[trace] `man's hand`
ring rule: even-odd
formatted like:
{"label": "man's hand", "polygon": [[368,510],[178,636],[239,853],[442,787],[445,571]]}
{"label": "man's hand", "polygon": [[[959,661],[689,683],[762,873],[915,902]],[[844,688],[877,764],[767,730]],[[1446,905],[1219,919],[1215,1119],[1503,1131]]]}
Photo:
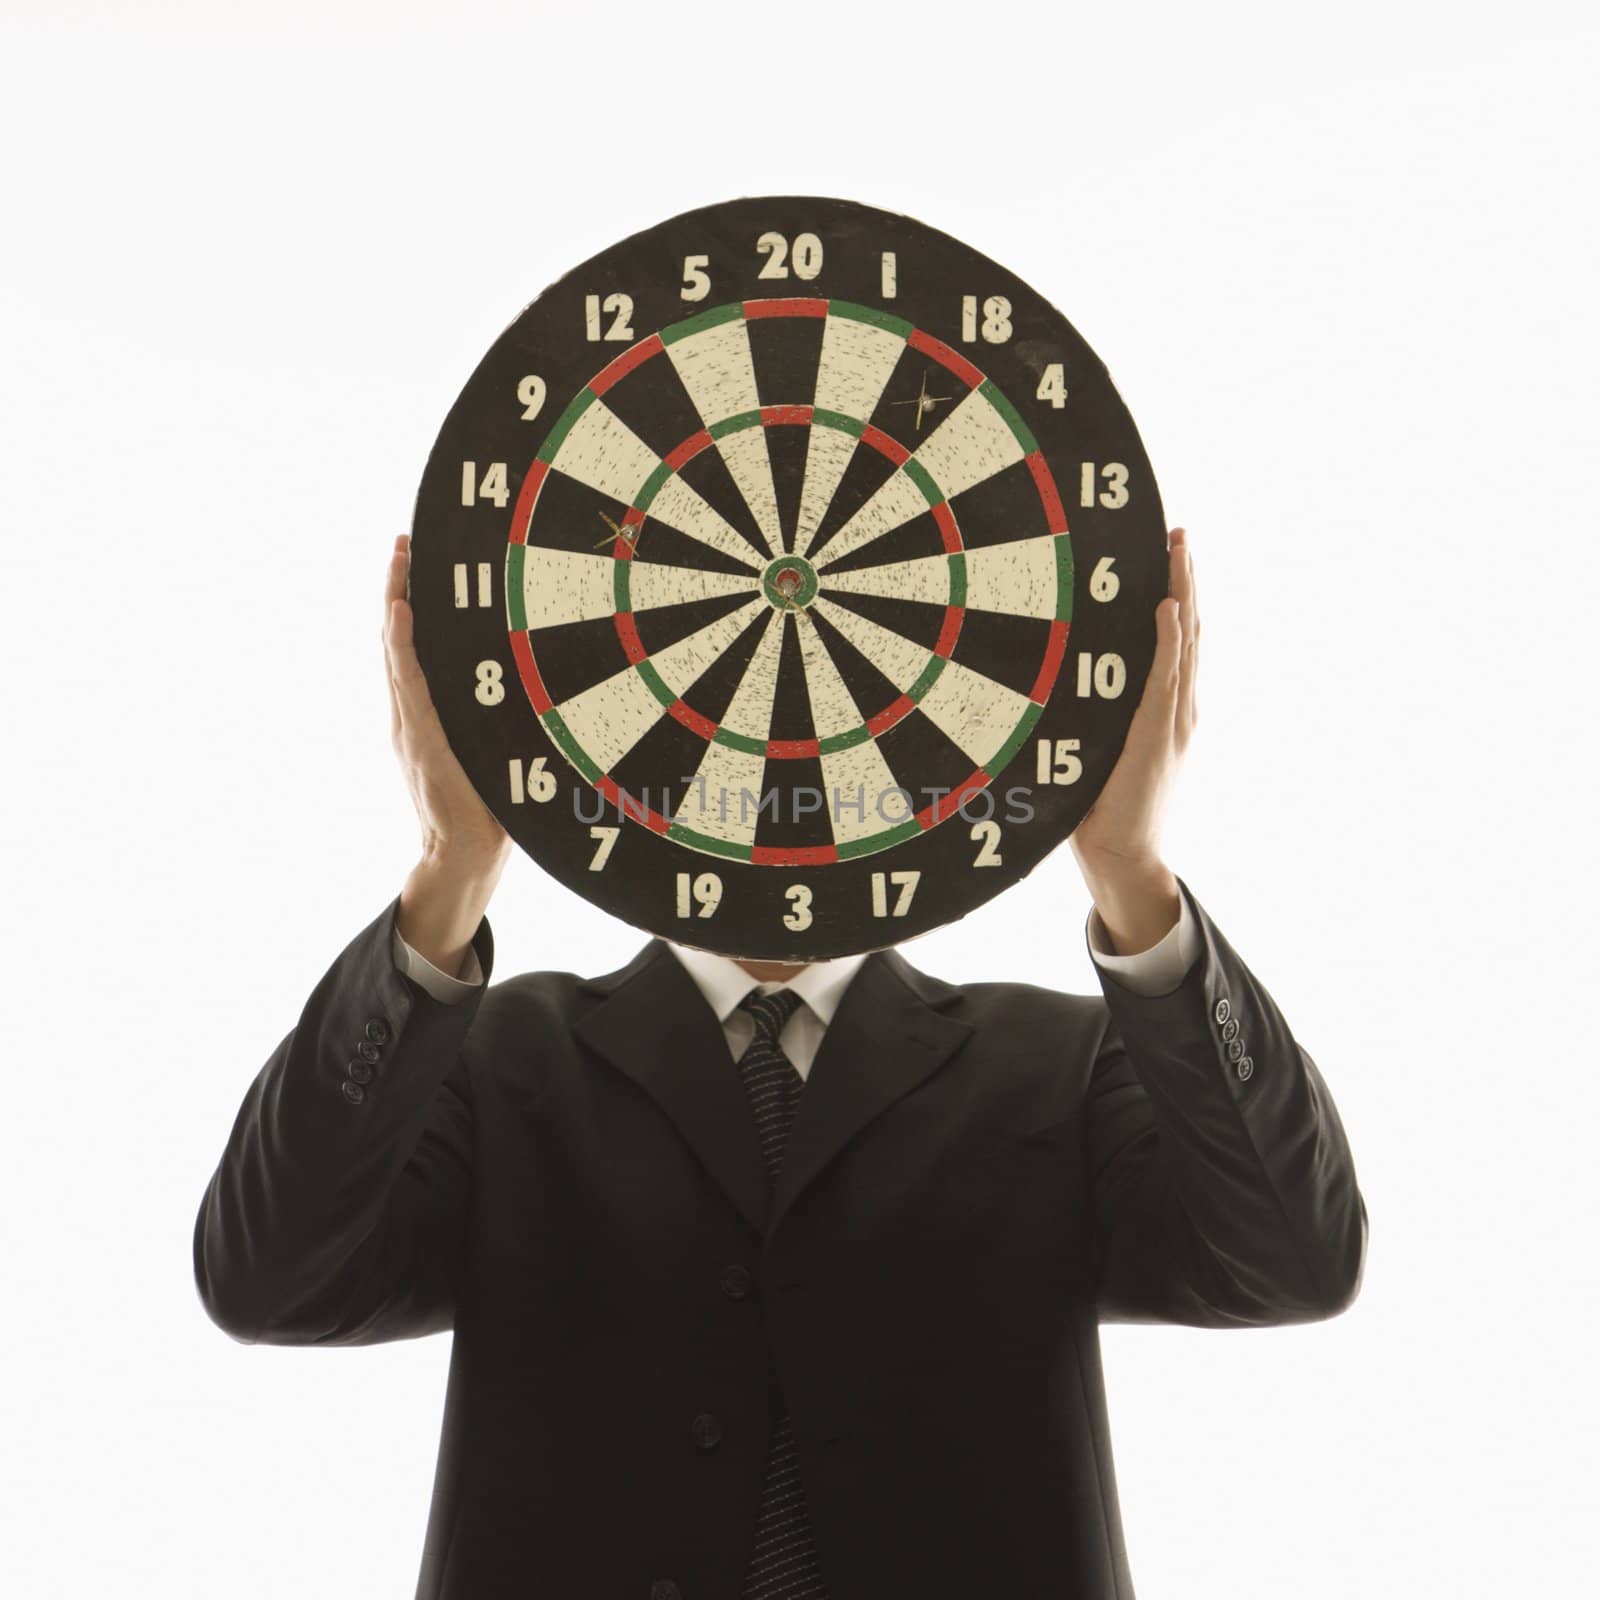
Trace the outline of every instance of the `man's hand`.
{"label": "man's hand", "polygon": [[1193,567],[1185,530],[1173,528],[1169,541],[1169,595],[1156,607],[1157,645],[1154,660],[1119,759],[1093,807],[1070,836],[1072,849],[1117,953],[1135,953],[1156,944],[1177,922],[1180,910],[1179,887],[1161,855],[1161,825],[1165,805],[1196,724],[1196,683],[1200,630]]}
{"label": "man's hand", "polygon": [[510,837],[482,801],[447,740],[414,648],[412,609],[406,597],[410,536],[398,536],[389,561],[385,601],[384,644],[390,695],[392,740],[417,812],[422,834],[422,853],[403,890],[397,923],[402,938],[442,971],[455,976],[513,847]]}
{"label": "man's hand", "polygon": [[390,695],[392,740],[418,815],[423,838],[423,855],[431,860],[446,857],[487,867],[507,857],[512,843],[502,826],[485,806],[448,743],[414,648],[412,608],[406,598],[410,536],[398,536],[389,561],[384,639]]}

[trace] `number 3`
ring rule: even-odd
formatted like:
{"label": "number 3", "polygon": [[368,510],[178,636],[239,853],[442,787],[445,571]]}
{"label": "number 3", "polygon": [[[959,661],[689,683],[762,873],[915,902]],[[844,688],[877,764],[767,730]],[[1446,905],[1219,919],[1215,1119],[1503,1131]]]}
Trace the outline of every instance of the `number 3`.
{"label": "number 3", "polygon": [[791,904],[791,909],[783,919],[784,925],[792,931],[802,931],[811,926],[813,919],[811,908],[813,891],[805,884],[796,884],[789,887],[785,892]]}

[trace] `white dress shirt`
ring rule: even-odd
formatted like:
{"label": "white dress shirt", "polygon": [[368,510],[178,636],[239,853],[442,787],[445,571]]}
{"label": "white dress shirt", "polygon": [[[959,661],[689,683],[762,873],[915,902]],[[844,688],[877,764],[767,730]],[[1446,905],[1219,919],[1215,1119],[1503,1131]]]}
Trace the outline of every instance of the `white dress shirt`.
{"label": "white dress shirt", "polygon": [[[786,987],[795,990],[802,999],[780,1035],[780,1046],[804,1078],[808,1074],[825,1030],[865,956],[855,955],[810,963],[788,983],[768,982],[759,984],[730,958],[666,941],[721,1023],[731,1054],[736,1061],[754,1036],[754,1021],[738,1004],[756,986],[765,994]],[[1113,955],[1096,907],[1090,909],[1087,925],[1088,944],[1094,961],[1127,988],[1148,995],[1168,993],[1179,986],[1200,948],[1200,935],[1186,898],[1180,894],[1180,919],[1159,942],[1145,951],[1127,955]],[[407,944],[395,929],[394,958],[398,967],[437,1001],[449,1004],[463,999],[484,981],[475,950],[468,945],[458,977],[446,974]]]}
{"label": "white dress shirt", "polygon": [[735,1061],[755,1038],[755,1020],[738,1005],[753,987],[768,995],[786,987],[795,991],[805,1003],[797,1007],[780,1034],[780,1047],[804,1079],[808,1074],[824,1032],[866,955],[855,955],[810,963],[789,981],[758,983],[731,959],[721,955],[667,943],[698,986],[720,1022]]}

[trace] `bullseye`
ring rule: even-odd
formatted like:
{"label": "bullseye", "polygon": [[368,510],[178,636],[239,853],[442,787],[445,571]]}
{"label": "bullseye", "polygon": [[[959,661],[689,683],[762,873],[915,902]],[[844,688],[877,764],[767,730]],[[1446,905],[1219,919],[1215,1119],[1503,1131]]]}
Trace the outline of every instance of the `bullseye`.
{"label": "bullseye", "polygon": [[816,598],[819,584],[815,570],[810,562],[803,557],[787,555],[770,562],[763,575],[762,588],[769,602],[779,611],[803,610]]}

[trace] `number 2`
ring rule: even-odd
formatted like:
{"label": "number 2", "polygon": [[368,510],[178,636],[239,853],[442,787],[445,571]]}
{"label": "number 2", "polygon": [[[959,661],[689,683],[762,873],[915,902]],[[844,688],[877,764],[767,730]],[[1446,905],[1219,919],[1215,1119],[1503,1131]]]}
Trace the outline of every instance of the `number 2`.
{"label": "number 2", "polygon": [[980,842],[980,849],[972,864],[975,867],[989,867],[1003,865],[1003,859],[998,849],[1001,833],[1000,823],[992,820],[983,820],[973,824],[970,831],[970,838]]}

